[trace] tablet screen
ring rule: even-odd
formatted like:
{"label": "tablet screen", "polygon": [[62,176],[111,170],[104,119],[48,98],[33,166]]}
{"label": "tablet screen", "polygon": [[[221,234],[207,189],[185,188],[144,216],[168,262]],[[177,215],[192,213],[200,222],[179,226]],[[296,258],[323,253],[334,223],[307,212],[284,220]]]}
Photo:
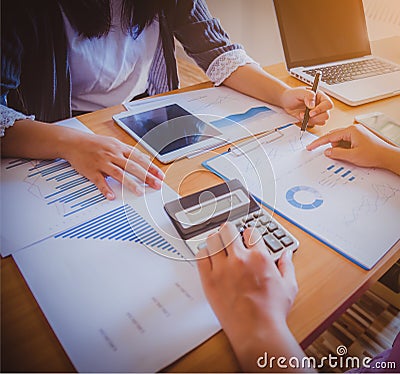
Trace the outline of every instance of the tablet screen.
{"label": "tablet screen", "polygon": [[222,134],[216,129],[176,104],[172,104],[167,106],[150,110],[145,112],[130,115],[119,119],[122,122],[156,151],[161,155],[166,154],[220,135]]}

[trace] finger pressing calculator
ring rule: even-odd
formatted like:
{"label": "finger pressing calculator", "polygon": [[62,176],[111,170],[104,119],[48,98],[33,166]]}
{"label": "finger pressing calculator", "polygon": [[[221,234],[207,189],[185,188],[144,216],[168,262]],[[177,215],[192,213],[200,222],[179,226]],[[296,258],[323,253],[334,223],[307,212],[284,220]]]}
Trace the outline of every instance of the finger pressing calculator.
{"label": "finger pressing calculator", "polygon": [[269,251],[276,261],[285,249],[296,251],[299,245],[299,241],[280,224],[265,210],[261,209],[259,205],[243,186],[239,180],[235,179],[230,181],[176,200],[166,203],[164,207],[168,215],[181,237],[195,256],[199,250],[206,247],[206,240],[209,235],[217,231],[222,224],[228,221],[233,222],[239,232],[242,233],[246,227],[255,227],[260,233]]}

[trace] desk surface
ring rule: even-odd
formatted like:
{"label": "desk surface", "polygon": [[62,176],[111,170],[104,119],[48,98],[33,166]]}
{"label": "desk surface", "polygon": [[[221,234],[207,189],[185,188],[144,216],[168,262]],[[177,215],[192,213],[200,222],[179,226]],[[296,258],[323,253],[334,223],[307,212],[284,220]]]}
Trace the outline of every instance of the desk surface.
{"label": "desk surface", "polygon": [[[300,247],[294,258],[300,291],[288,319],[289,325],[297,340],[305,347],[325,329],[399,258],[400,250],[400,240],[371,271],[363,270],[303,231],[280,217],[276,218],[300,240]],[[12,258],[1,259],[1,371],[40,372],[75,371],[73,367],[32,295]],[[238,371],[239,368],[228,342],[223,332],[219,332],[203,344],[168,367],[165,371],[202,372]],[[197,158],[182,160],[169,166],[160,165],[166,173],[166,182],[182,195],[194,192],[221,182],[219,178],[203,169],[200,163],[210,157],[206,154]],[[355,115],[375,111],[381,111],[400,121],[400,96],[352,108],[334,99],[335,107],[326,127],[313,130],[316,134],[322,134],[329,130],[351,124]],[[123,106],[117,106],[79,117],[81,121],[97,133],[114,136],[127,143],[136,143],[127,134],[113,123],[111,116],[122,111]],[[288,75],[282,63],[265,68],[268,72],[292,86],[298,86],[302,84]],[[384,57],[386,52],[390,53],[390,57],[400,63],[400,53],[393,53],[393,46],[400,41],[399,37],[393,39],[393,44],[385,40],[382,44],[376,43],[376,52]],[[204,83],[184,90],[212,87],[210,83]],[[227,148],[220,148],[221,153]]]}

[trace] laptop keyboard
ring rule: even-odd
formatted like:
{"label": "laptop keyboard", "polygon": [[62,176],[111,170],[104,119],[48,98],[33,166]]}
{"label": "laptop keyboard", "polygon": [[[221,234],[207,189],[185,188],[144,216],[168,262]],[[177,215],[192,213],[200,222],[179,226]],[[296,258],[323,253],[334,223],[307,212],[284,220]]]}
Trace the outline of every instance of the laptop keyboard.
{"label": "laptop keyboard", "polygon": [[378,75],[399,71],[400,67],[377,59],[371,59],[359,61],[316,69],[304,70],[309,75],[314,77],[318,70],[322,72],[321,80],[327,84],[331,85]]}

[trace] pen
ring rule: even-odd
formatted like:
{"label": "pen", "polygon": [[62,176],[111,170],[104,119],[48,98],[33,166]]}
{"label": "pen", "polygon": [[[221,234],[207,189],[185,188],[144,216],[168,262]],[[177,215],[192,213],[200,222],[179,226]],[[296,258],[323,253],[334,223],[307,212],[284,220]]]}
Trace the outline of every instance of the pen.
{"label": "pen", "polygon": [[[308,123],[309,119],[309,114],[310,110],[307,106],[306,108],[303,120],[300,131],[300,139],[301,139],[304,133],[307,128]],[[320,79],[322,74],[321,71],[317,71],[315,76],[314,79],[312,89],[313,92],[316,93]]]}

